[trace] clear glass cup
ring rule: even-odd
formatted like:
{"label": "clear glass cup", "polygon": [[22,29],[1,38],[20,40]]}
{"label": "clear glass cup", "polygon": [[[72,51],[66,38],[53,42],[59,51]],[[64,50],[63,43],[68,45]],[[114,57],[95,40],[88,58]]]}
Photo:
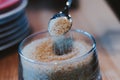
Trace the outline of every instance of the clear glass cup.
{"label": "clear glass cup", "polygon": [[32,59],[24,54],[26,54],[21,51],[25,48],[23,47],[25,47],[32,42],[45,38],[50,37],[49,33],[47,31],[43,32],[39,32],[31,35],[22,41],[19,47],[19,80],[102,80],[100,72],[99,63],[97,54],[96,49],[96,43],[94,37],[90,34],[84,31],[80,30],[71,30],[70,33],[71,33],[74,40],[74,41],[78,41],[86,43],[85,45],[86,47],[86,44],[89,45],[90,49],[87,50],[87,52],[80,56],[79,55],[73,59],[74,58],[64,60],[49,62],[45,62],[37,60]]}

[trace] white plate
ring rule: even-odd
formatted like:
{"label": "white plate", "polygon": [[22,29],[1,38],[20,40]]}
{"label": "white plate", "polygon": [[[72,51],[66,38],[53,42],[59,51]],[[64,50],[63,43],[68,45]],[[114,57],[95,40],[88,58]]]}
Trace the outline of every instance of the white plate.
{"label": "white plate", "polygon": [[3,19],[0,19],[0,25],[3,25],[7,23],[16,19],[21,16],[24,12],[22,11],[20,12],[15,14]]}
{"label": "white plate", "polygon": [[24,24],[22,25],[27,24],[28,24],[28,21],[26,20],[24,20],[18,24],[15,26],[14,25],[15,29],[14,27],[13,29],[1,34],[0,35],[0,39],[4,37],[8,36],[15,33],[22,28],[23,30],[23,25],[22,27],[18,25]]}
{"label": "white plate", "polygon": [[[15,27],[17,27],[17,24],[18,26],[21,22],[22,24],[25,19],[27,20],[25,15],[21,15],[23,16],[19,16],[21,17],[16,21],[10,24],[11,25],[3,26],[1,25],[0,29],[0,33],[3,32],[4,32],[11,29]],[[2,27],[2,28],[1,29],[1,27]]]}
{"label": "white plate", "polygon": [[27,36],[28,36],[30,32],[28,31],[27,31],[21,35],[24,35],[16,39],[9,43],[2,46],[0,46],[0,51],[2,51],[18,43],[22,40]]}
{"label": "white plate", "polygon": [[18,14],[20,14],[20,12],[24,11],[25,8],[28,2],[27,0],[22,0],[22,3],[20,4],[21,5],[16,8],[15,9],[3,14],[0,14],[0,24],[6,23],[7,22],[14,18],[16,18],[14,17]]}
{"label": "white plate", "polygon": [[0,45],[0,46],[8,42],[13,40],[18,37],[22,37],[20,35],[27,31],[29,29],[28,24],[29,23],[27,23],[23,25],[20,30],[16,31],[17,32],[13,34],[8,36],[9,37],[6,37],[2,39],[1,38]]}

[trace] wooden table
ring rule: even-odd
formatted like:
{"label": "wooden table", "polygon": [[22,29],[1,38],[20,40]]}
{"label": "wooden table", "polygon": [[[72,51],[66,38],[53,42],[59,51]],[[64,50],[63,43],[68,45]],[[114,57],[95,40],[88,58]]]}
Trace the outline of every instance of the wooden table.
{"label": "wooden table", "polygon": [[[79,9],[73,10],[70,12],[73,19],[73,28],[78,28],[87,31],[95,36],[97,43],[98,52],[100,65],[103,80],[120,80],[120,61],[119,63],[120,57],[120,53],[119,55],[120,49],[120,24],[114,14],[108,6],[104,1],[105,0],[81,0],[81,5]],[[15,46],[9,51],[4,51],[7,53],[0,52],[0,56],[2,54],[7,54],[1,57],[0,58],[0,80],[18,80],[18,63],[17,46]],[[34,32],[42,31],[46,30],[48,25],[48,22],[50,18],[55,12],[56,11],[48,10],[44,10],[46,9],[41,10],[41,9],[36,10],[32,9],[27,9],[27,14],[30,24],[34,34]]]}

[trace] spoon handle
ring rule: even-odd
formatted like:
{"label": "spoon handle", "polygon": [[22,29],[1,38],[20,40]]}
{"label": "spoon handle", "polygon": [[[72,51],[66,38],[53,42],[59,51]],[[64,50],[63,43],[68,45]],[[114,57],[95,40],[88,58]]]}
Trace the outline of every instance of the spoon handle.
{"label": "spoon handle", "polygon": [[62,12],[66,14],[67,16],[69,12],[69,10],[70,6],[71,8],[72,0],[68,0],[66,3],[66,5],[63,11]]}
{"label": "spoon handle", "polygon": [[71,7],[72,1],[73,0],[68,0],[66,3],[66,5],[69,9]]}

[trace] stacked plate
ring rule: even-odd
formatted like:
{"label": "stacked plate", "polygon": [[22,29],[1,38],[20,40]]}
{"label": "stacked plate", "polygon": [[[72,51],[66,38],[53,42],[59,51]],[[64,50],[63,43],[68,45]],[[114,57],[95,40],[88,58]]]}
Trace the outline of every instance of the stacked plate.
{"label": "stacked plate", "polygon": [[15,8],[7,12],[0,14],[0,51],[4,50],[14,45],[22,40],[29,34],[30,30],[29,31],[29,26],[27,18],[25,14],[25,11],[24,11],[27,4],[27,0],[22,0],[20,4]]}

